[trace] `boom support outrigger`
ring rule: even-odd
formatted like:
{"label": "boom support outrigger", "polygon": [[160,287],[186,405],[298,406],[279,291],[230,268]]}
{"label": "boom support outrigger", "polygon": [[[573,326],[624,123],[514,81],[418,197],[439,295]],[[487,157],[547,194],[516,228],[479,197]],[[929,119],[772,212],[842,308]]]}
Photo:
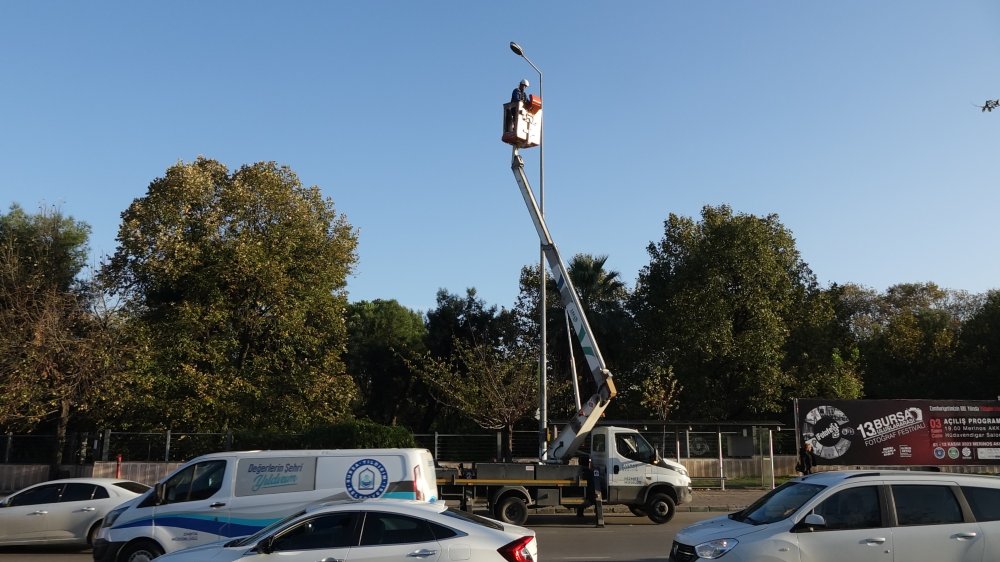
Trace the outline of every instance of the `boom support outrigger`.
{"label": "boom support outrigger", "polygon": [[541,242],[543,252],[550,269],[575,335],[580,344],[592,374],[597,390],[558,434],[547,450],[547,459],[557,462],[565,462],[573,456],[596,424],[616,393],[612,375],[607,368],[567,270],[551,237],[524,171],[524,163],[516,145],[512,152],[511,167]]}

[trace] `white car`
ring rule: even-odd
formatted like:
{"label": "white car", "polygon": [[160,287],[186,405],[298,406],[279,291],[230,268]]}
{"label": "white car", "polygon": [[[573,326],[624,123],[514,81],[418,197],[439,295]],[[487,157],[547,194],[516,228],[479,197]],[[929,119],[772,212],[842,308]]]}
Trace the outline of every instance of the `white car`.
{"label": "white car", "polygon": [[996,561],[1000,552],[1000,477],[965,474],[882,470],[860,471],[823,472],[797,478],[773,490],[742,511],[702,521],[683,529],[676,535],[669,556],[670,562],[693,562],[698,560],[796,562],[989,562]]}
{"label": "white car", "polygon": [[120,504],[144,493],[150,487],[133,481],[109,478],[70,478],[45,482],[28,487],[9,496],[0,503],[0,545],[25,545],[46,543],[91,545],[103,519],[107,513]]}
{"label": "white car", "polygon": [[442,502],[426,502],[407,500],[371,499],[332,502],[309,507],[248,537],[177,551],[156,559],[165,562],[218,562],[247,561],[314,562],[324,560],[378,562],[382,561],[417,560],[426,562],[460,560],[472,560],[480,562],[538,562],[537,541],[533,530],[500,522],[448,507]]}

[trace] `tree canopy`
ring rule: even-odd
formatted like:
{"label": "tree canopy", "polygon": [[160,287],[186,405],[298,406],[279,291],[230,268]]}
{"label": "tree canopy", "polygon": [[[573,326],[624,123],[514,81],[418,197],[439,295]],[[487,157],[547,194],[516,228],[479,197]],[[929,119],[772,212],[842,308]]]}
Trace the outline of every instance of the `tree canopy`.
{"label": "tree canopy", "polygon": [[648,246],[650,264],[642,269],[632,301],[642,356],[661,354],[683,388],[680,410],[694,419],[720,419],[724,417],[750,417],[785,409],[786,390],[795,382],[784,361],[786,346],[792,331],[796,309],[816,287],[814,276],[798,253],[793,236],[774,215],[763,217],[735,213],[728,206],[703,208],[701,222],[671,214],[665,222],[663,239]]}
{"label": "tree canopy", "polygon": [[334,421],[348,414],[357,391],[340,358],[346,344],[346,281],[356,262],[357,233],[317,187],[304,187],[292,169],[268,161],[245,166],[232,173],[216,160],[201,158],[192,163],[178,163],[149,185],[146,195],[135,200],[123,214],[116,252],[100,273],[107,289],[122,298],[132,332],[149,358],[125,383],[134,393],[119,404],[122,417],[162,425],[178,424],[191,428],[298,428],[315,421]]}

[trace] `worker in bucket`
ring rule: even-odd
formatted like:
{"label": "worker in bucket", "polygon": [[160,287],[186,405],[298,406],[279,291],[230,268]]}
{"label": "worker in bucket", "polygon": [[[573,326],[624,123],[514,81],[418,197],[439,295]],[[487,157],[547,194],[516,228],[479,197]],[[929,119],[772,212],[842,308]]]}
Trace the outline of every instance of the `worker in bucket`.
{"label": "worker in bucket", "polygon": [[530,85],[527,79],[522,79],[517,87],[512,92],[511,98],[511,102],[516,102],[520,101],[526,104],[529,103],[529,95],[526,90]]}
{"label": "worker in bucket", "polygon": [[[527,92],[527,88],[530,85],[527,79],[522,79],[519,84],[518,87],[513,90],[511,96],[511,103],[522,102],[526,107],[530,102],[530,97]],[[513,130],[517,115],[517,105],[510,108],[507,117],[506,130],[511,131]]]}

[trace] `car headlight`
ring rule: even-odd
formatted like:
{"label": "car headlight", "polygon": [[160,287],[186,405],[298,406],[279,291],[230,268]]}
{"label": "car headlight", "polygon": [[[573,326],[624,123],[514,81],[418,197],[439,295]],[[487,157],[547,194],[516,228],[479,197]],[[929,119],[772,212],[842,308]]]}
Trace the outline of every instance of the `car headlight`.
{"label": "car headlight", "polygon": [[735,539],[718,539],[695,546],[695,552],[699,558],[708,559],[715,559],[719,558],[734,548],[739,542]]}
{"label": "car headlight", "polygon": [[127,508],[116,508],[108,513],[103,520],[102,524],[102,528],[107,528],[112,526],[115,521]]}

